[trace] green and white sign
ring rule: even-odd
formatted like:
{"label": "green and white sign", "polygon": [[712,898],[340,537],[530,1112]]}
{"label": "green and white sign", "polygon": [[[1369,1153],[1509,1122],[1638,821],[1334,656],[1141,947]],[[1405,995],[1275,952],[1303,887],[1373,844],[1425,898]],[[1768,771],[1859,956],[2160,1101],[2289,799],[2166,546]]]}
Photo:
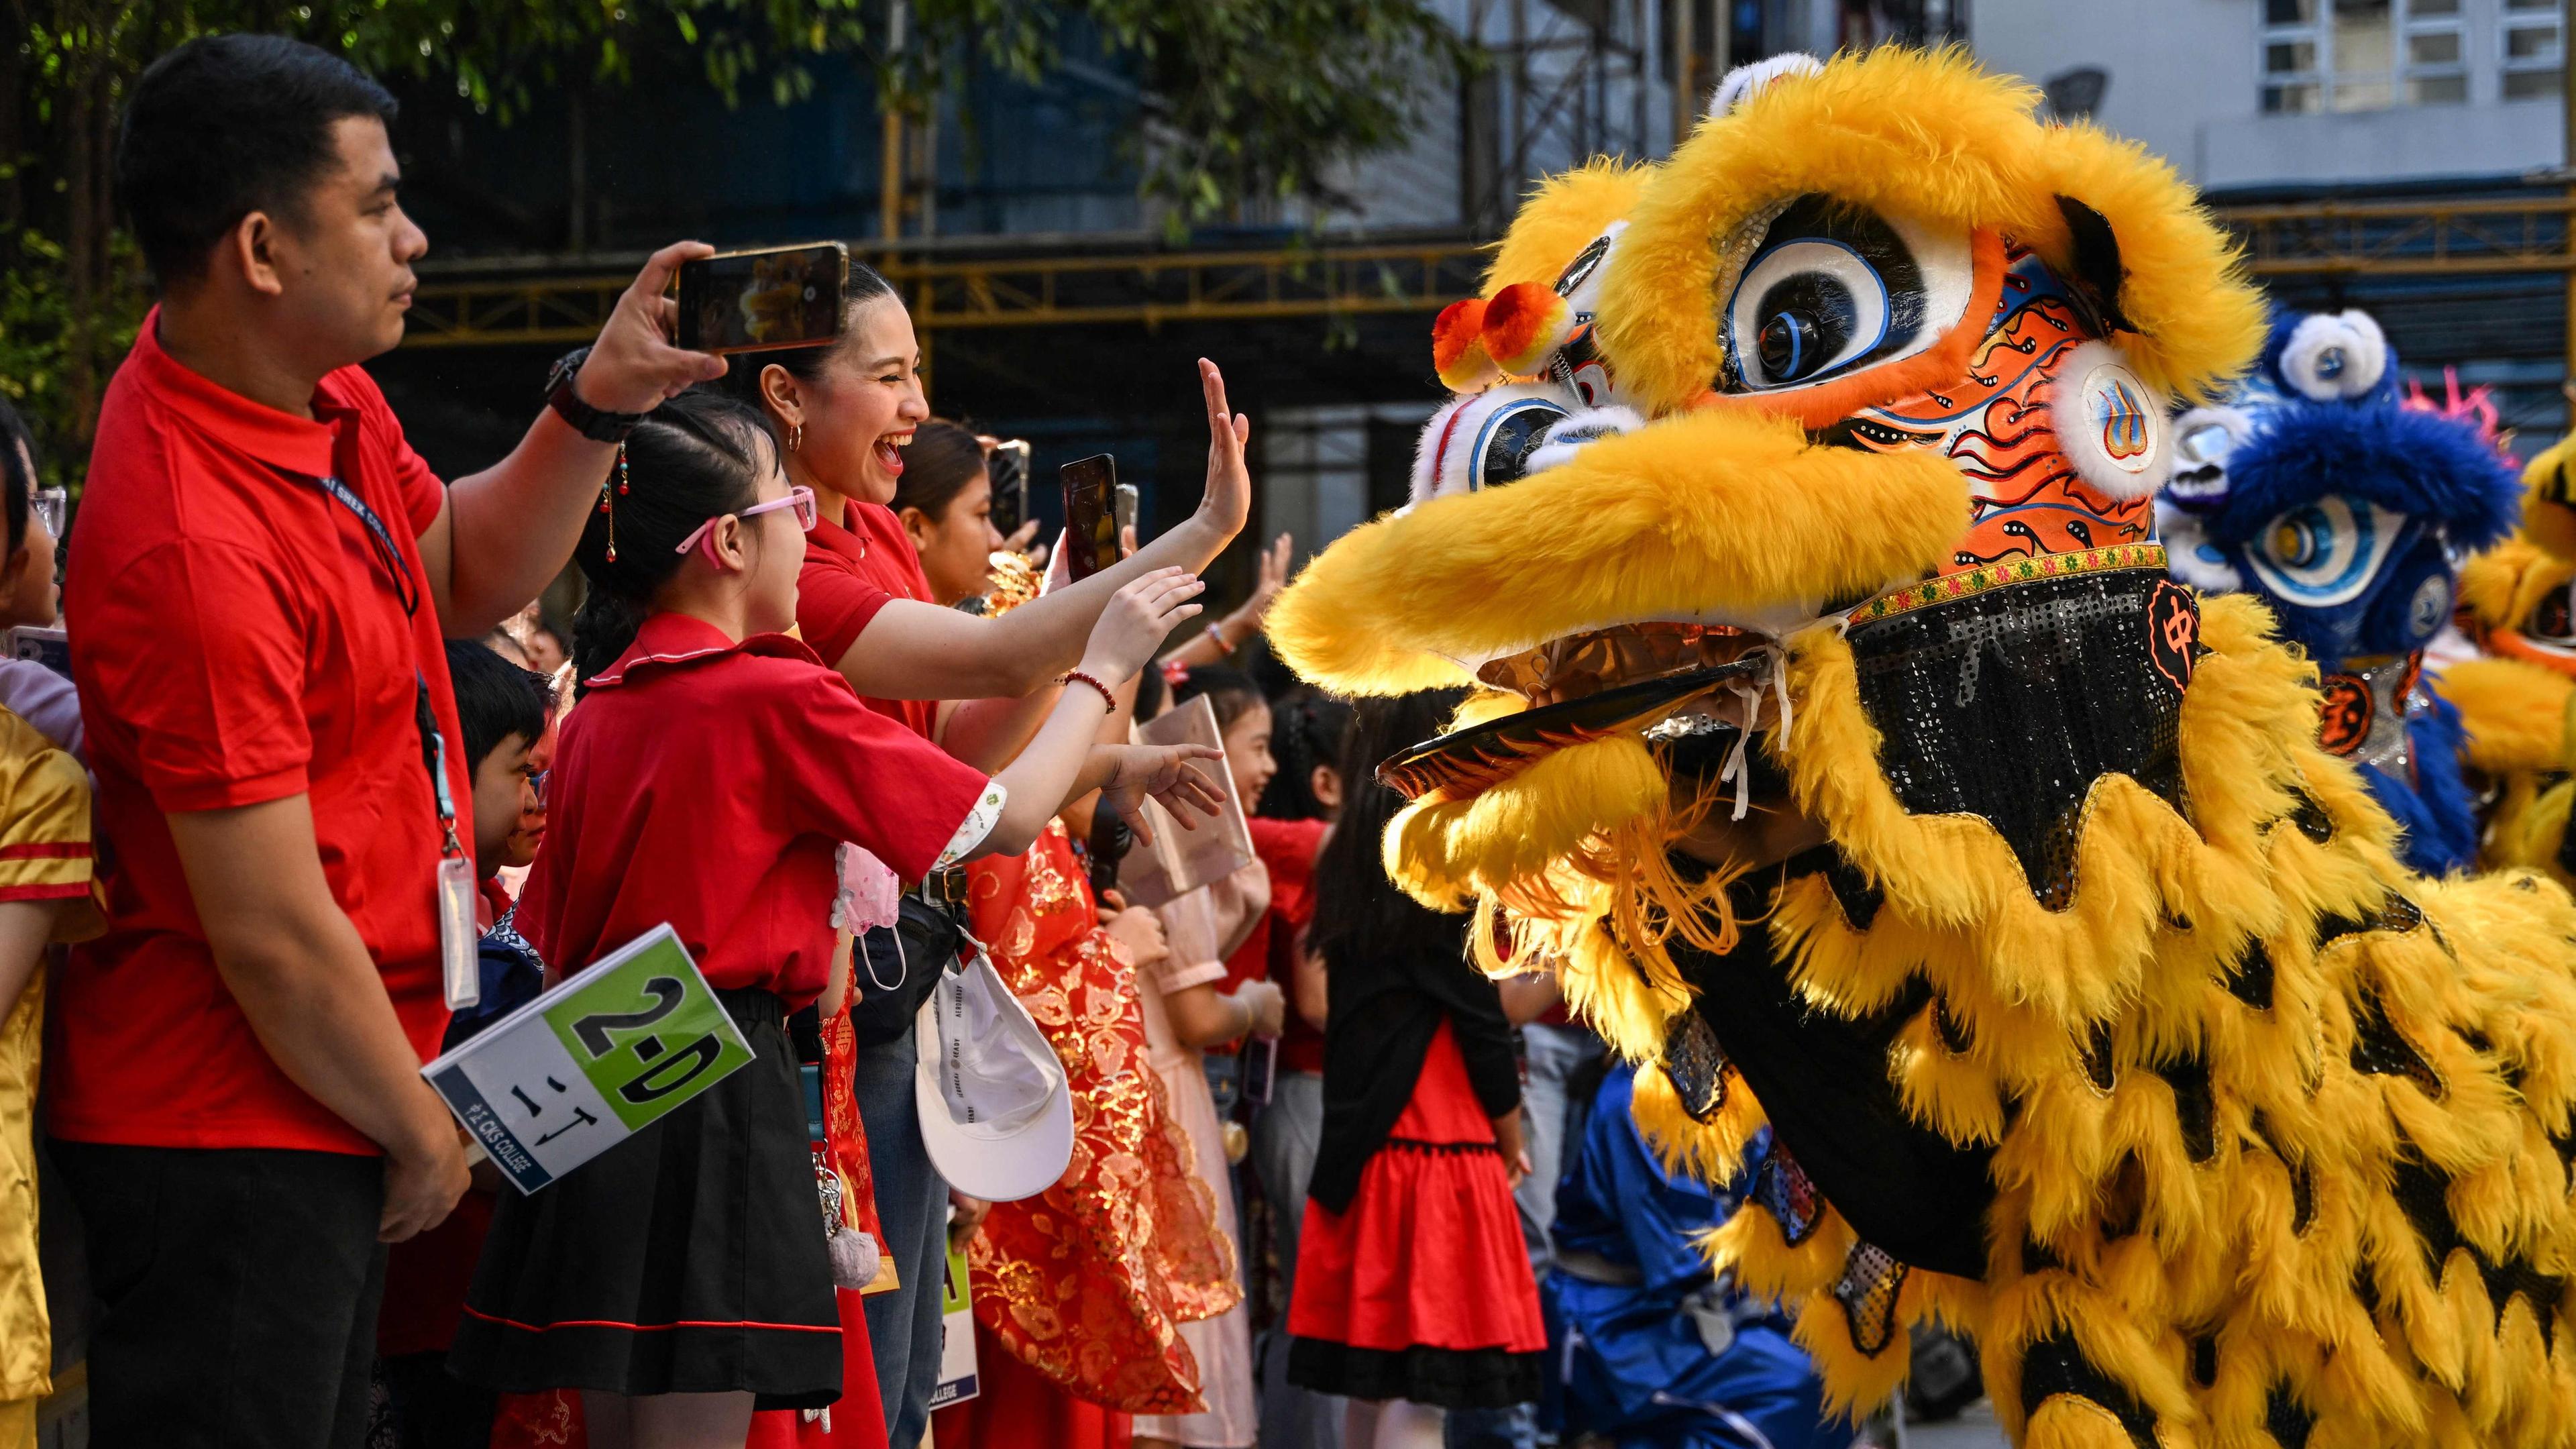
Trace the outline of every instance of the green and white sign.
{"label": "green and white sign", "polygon": [[464,1044],[424,1066],[422,1073],[505,1176],[523,1193],[532,1193],[689,1101],[752,1060],[752,1051],[672,930],[665,924],[548,990]]}

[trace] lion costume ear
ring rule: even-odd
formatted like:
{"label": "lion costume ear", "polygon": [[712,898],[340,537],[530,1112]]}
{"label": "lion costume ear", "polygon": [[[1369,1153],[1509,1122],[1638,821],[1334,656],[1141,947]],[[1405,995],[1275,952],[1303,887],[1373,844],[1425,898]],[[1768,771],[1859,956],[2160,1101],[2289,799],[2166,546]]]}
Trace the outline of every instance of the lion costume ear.
{"label": "lion costume ear", "polygon": [[2114,331],[2136,333],[2145,331],[2123,313],[2119,298],[2127,276],[2121,257],[2119,240],[2108,218],[2075,197],[2059,194],[2054,200],[2069,229],[2073,251],[2067,279],[2081,291],[2095,312],[2104,336]]}
{"label": "lion costume ear", "polygon": [[2268,325],[2262,297],[2245,273],[2241,251],[2169,165],[2134,143],[2109,136],[2086,122],[2044,125],[2031,179],[2048,189],[2062,231],[2025,234],[2067,283],[2093,305],[2102,325],[2150,382],[2186,404],[2216,401],[2261,352]]}

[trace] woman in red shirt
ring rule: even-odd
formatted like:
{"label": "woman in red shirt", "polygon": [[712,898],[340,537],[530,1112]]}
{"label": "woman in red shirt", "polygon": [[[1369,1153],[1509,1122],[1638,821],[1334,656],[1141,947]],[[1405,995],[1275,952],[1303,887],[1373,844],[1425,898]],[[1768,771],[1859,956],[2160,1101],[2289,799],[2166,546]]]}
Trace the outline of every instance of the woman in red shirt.
{"label": "woman in red shirt", "polygon": [[520,926],[546,959],[572,972],[660,924],[671,924],[752,1045],[754,1062],[534,1197],[505,1197],[496,1215],[450,1364],[461,1377],[513,1392],[579,1387],[593,1445],[739,1446],[755,1407],[822,1407],[843,1393],[840,1333],[785,1014],[825,994],[836,944],[830,920],[838,842],[861,843],[908,880],[972,855],[1022,852],[1066,799],[1099,787],[1112,808],[1133,812],[1148,792],[1207,812],[1216,794],[1185,762],[1208,751],[1094,747],[1091,737],[1111,705],[1107,683],[1131,675],[1191,605],[1199,584],[1180,570],[1158,571],[1121,590],[1085,649],[1084,686],[1063,695],[1026,751],[990,780],[861,705],[842,680],[790,637],[811,495],[789,487],[762,419],[737,402],[693,392],[659,407],[635,432],[576,553],[592,588],[576,633],[588,699],[565,726],[549,788],[549,837],[527,886]]}

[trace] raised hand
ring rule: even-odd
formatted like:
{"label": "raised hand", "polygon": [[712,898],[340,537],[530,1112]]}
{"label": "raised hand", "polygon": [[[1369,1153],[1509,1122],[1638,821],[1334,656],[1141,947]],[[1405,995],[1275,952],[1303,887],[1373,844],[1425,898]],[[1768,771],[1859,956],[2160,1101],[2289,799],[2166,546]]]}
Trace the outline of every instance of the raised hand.
{"label": "raised hand", "polygon": [[654,253],[619,299],[575,381],[575,393],[590,406],[612,412],[637,413],[648,411],[693,385],[724,376],[728,364],[720,356],[676,347],[677,303],[665,294],[682,263],[714,254],[711,245],[692,241],[675,243]]}
{"label": "raised hand", "polygon": [[1242,529],[1249,518],[1251,488],[1244,452],[1251,432],[1247,417],[1230,412],[1223,377],[1216,364],[1202,357],[1199,361],[1210,434],[1210,442],[1205,489],[1198,511],[1201,517],[1217,527],[1228,540]]}
{"label": "raised hand", "polygon": [[1154,836],[1141,802],[1150,795],[1185,829],[1195,829],[1195,816],[1214,818],[1222,808],[1223,794],[1214,777],[1189,763],[1196,760],[1223,761],[1223,751],[1211,746],[1189,744],[1172,746],[1094,746],[1111,757],[1113,766],[1100,801],[1126,822],[1140,843],[1151,844]]}

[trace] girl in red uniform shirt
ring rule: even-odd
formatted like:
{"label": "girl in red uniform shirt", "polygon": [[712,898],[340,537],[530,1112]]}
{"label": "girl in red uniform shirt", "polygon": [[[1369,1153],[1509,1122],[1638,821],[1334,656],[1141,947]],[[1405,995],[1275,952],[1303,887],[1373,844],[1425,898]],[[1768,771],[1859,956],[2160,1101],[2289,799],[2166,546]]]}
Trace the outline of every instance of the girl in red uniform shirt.
{"label": "girl in red uniform shirt", "polygon": [[1022,852],[1065,800],[1099,787],[1112,808],[1133,813],[1146,793],[1209,814],[1217,794],[1185,761],[1213,751],[1093,746],[1109,694],[1195,606],[1196,578],[1160,570],[1120,590],[1093,633],[1077,678],[1016,762],[990,780],[861,704],[842,679],[789,637],[811,495],[789,488],[759,414],[714,394],[690,393],[662,405],[633,434],[576,554],[591,585],[575,644],[588,698],[565,725],[549,785],[549,837],[528,883],[519,923],[545,959],[570,972],[668,921],[748,1038],[755,1062],[535,1196],[503,1198],[450,1360],[460,1376],[509,1391],[578,1387],[595,1449],[741,1445],[755,1407],[822,1407],[843,1394],[840,1332],[785,1014],[824,995],[834,953],[835,845],[856,841],[908,879],[973,855]]}

